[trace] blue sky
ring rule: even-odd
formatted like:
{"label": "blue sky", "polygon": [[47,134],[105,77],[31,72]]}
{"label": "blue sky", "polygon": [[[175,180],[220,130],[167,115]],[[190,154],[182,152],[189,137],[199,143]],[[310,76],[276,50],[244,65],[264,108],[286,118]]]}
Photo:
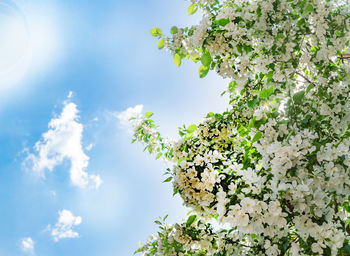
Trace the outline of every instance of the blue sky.
{"label": "blue sky", "polygon": [[[197,72],[198,65],[185,61],[180,69],[175,66],[169,53],[157,49],[156,40],[149,35],[149,29],[157,26],[167,33],[172,25],[184,26],[196,23],[201,16],[188,17],[186,10],[189,3],[183,0],[133,0],[78,1],[30,0],[0,0],[0,60],[0,140],[0,197],[2,203],[0,209],[0,256],[30,255],[47,256],[77,255],[92,256],[131,255],[141,241],[146,241],[148,236],[157,230],[153,222],[157,217],[169,214],[169,222],[179,221],[186,216],[187,209],[183,206],[179,197],[172,197],[171,185],[162,183],[165,165],[142,151],[143,146],[130,143],[131,137],[127,130],[116,118],[117,114],[138,104],[155,113],[154,118],[164,135],[176,137],[178,126],[199,122],[209,111],[223,111],[227,105],[225,99],[219,96],[227,84],[212,72],[204,79],[199,79]],[[43,142],[42,135],[47,132],[50,120],[59,118],[63,110],[71,102],[80,112],[74,122],[83,127],[81,145],[84,154],[89,157],[88,164],[84,171],[98,176],[104,181],[97,189],[73,185],[70,175],[72,160],[67,156],[50,171],[44,170],[45,178],[41,177],[26,160],[30,154],[38,158],[34,145],[39,141]],[[81,217],[81,223],[68,227],[79,236],[55,240],[51,232],[59,225],[59,215],[64,209],[74,214],[70,218]],[[23,250],[23,238],[32,238],[35,250]],[[89,150],[85,148],[90,144],[94,146]]]}

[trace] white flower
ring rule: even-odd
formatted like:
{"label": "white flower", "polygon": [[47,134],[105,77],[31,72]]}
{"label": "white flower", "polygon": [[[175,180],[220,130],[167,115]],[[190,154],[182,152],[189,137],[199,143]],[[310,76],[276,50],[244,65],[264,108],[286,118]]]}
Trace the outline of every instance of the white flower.
{"label": "white flower", "polygon": [[255,200],[252,199],[248,197],[245,197],[241,202],[242,210],[247,213],[253,213],[255,211],[255,207],[256,203]]}

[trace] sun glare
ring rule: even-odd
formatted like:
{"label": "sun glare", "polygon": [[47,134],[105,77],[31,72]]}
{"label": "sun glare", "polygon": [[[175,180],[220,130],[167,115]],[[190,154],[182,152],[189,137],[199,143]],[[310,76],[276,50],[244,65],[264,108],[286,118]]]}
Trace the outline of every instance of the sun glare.
{"label": "sun glare", "polygon": [[59,29],[55,20],[56,15],[45,8],[43,8],[38,11],[33,12],[34,8],[27,5],[22,7],[9,0],[0,0],[0,88],[0,92],[15,88],[20,84],[24,84],[38,72],[46,71],[49,66],[57,59],[60,47]]}
{"label": "sun glare", "polygon": [[0,1],[0,34],[2,35],[0,38],[0,80],[2,85],[0,87],[3,89],[5,85],[13,83],[21,77],[25,69],[25,64],[28,60],[29,54],[29,34],[25,19],[21,12],[15,5],[10,3],[11,2]]}

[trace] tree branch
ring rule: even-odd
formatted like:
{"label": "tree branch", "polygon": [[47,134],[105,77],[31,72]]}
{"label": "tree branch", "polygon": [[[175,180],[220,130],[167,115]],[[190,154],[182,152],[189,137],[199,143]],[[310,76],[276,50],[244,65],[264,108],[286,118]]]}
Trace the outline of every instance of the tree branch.
{"label": "tree branch", "polygon": [[297,71],[296,73],[303,78],[308,82],[312,84],[316,87],[316,84],[310,80],[310,79],[303,74]]}

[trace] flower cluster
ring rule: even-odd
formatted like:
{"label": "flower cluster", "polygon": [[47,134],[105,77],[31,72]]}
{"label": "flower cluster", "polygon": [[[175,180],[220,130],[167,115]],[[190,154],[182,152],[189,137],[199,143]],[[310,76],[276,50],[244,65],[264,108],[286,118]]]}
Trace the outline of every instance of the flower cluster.
{"label": "flower cluster", "polygon": [[[181,137],[178,141],[170,141],[161,137],[149,115],[137,119],[135,126],[135,139],[145,143],[150,152],[157,152],[157,156],[174,163],[174,167],[166,172],[173,183],[175,193],[179,193],[186,205],[192,208],[201,219],[200,223],[212,218],[230,227],[229,231],[214,232],[198,227],[200,236],[194,242],[186,237],[186,225],[169,227],[167,237],[181,244],[185,249],[181,252],[175,244],[171,255],[350,255],[349,235],[350,211],[350,65],[345,64],[343,56],[350,42],[350,24],[349,5],[346,1],[324,0],[255,0],[193,1],[188,10],[191,15],[198,9],[203,10],[203,18],[199,25],[184,29],[172,28],[172,38],[164,37],[160,29],[151,29],[151,34],[160,38],[159,48],[166,46],[174,56],[175,65],[180,65],[183,58],[190,58],[196,62],[201,61],[199,73],[202,78],[212,69],[223,77],[231,79],[227,92],[230,96],[230,109],[221,114],[210,113],[200,124],[181,128],[179,132]],[[171,251],[160,253],[161,243],[157,243],[152,250],[144,249],[145,255],[165,255]],[[230,246],[235,249],[219,251]],[[175,239],[179,234],[184,239]]]}
{"label": "flower cluster", "polygon": [[255,246],[253,241],[256,237],[252,236],[248,238],[240,237],[238,233],[231,230],[227,230],[223,229],[215,231],[212,225],[203,223],[203,221],[197,219],[197,215],[191,215],[185,223],[177,224],[168,226],[164,222],[165,218],[155,221],[158,224],[161,231],[156,235],[152,235],[147,243],[139,248],[136,252],[143,252],[144,255],[166,255],[173,256],[182,255],[214,256],[233,255],[262,255],[272,249],[268,247]]}

